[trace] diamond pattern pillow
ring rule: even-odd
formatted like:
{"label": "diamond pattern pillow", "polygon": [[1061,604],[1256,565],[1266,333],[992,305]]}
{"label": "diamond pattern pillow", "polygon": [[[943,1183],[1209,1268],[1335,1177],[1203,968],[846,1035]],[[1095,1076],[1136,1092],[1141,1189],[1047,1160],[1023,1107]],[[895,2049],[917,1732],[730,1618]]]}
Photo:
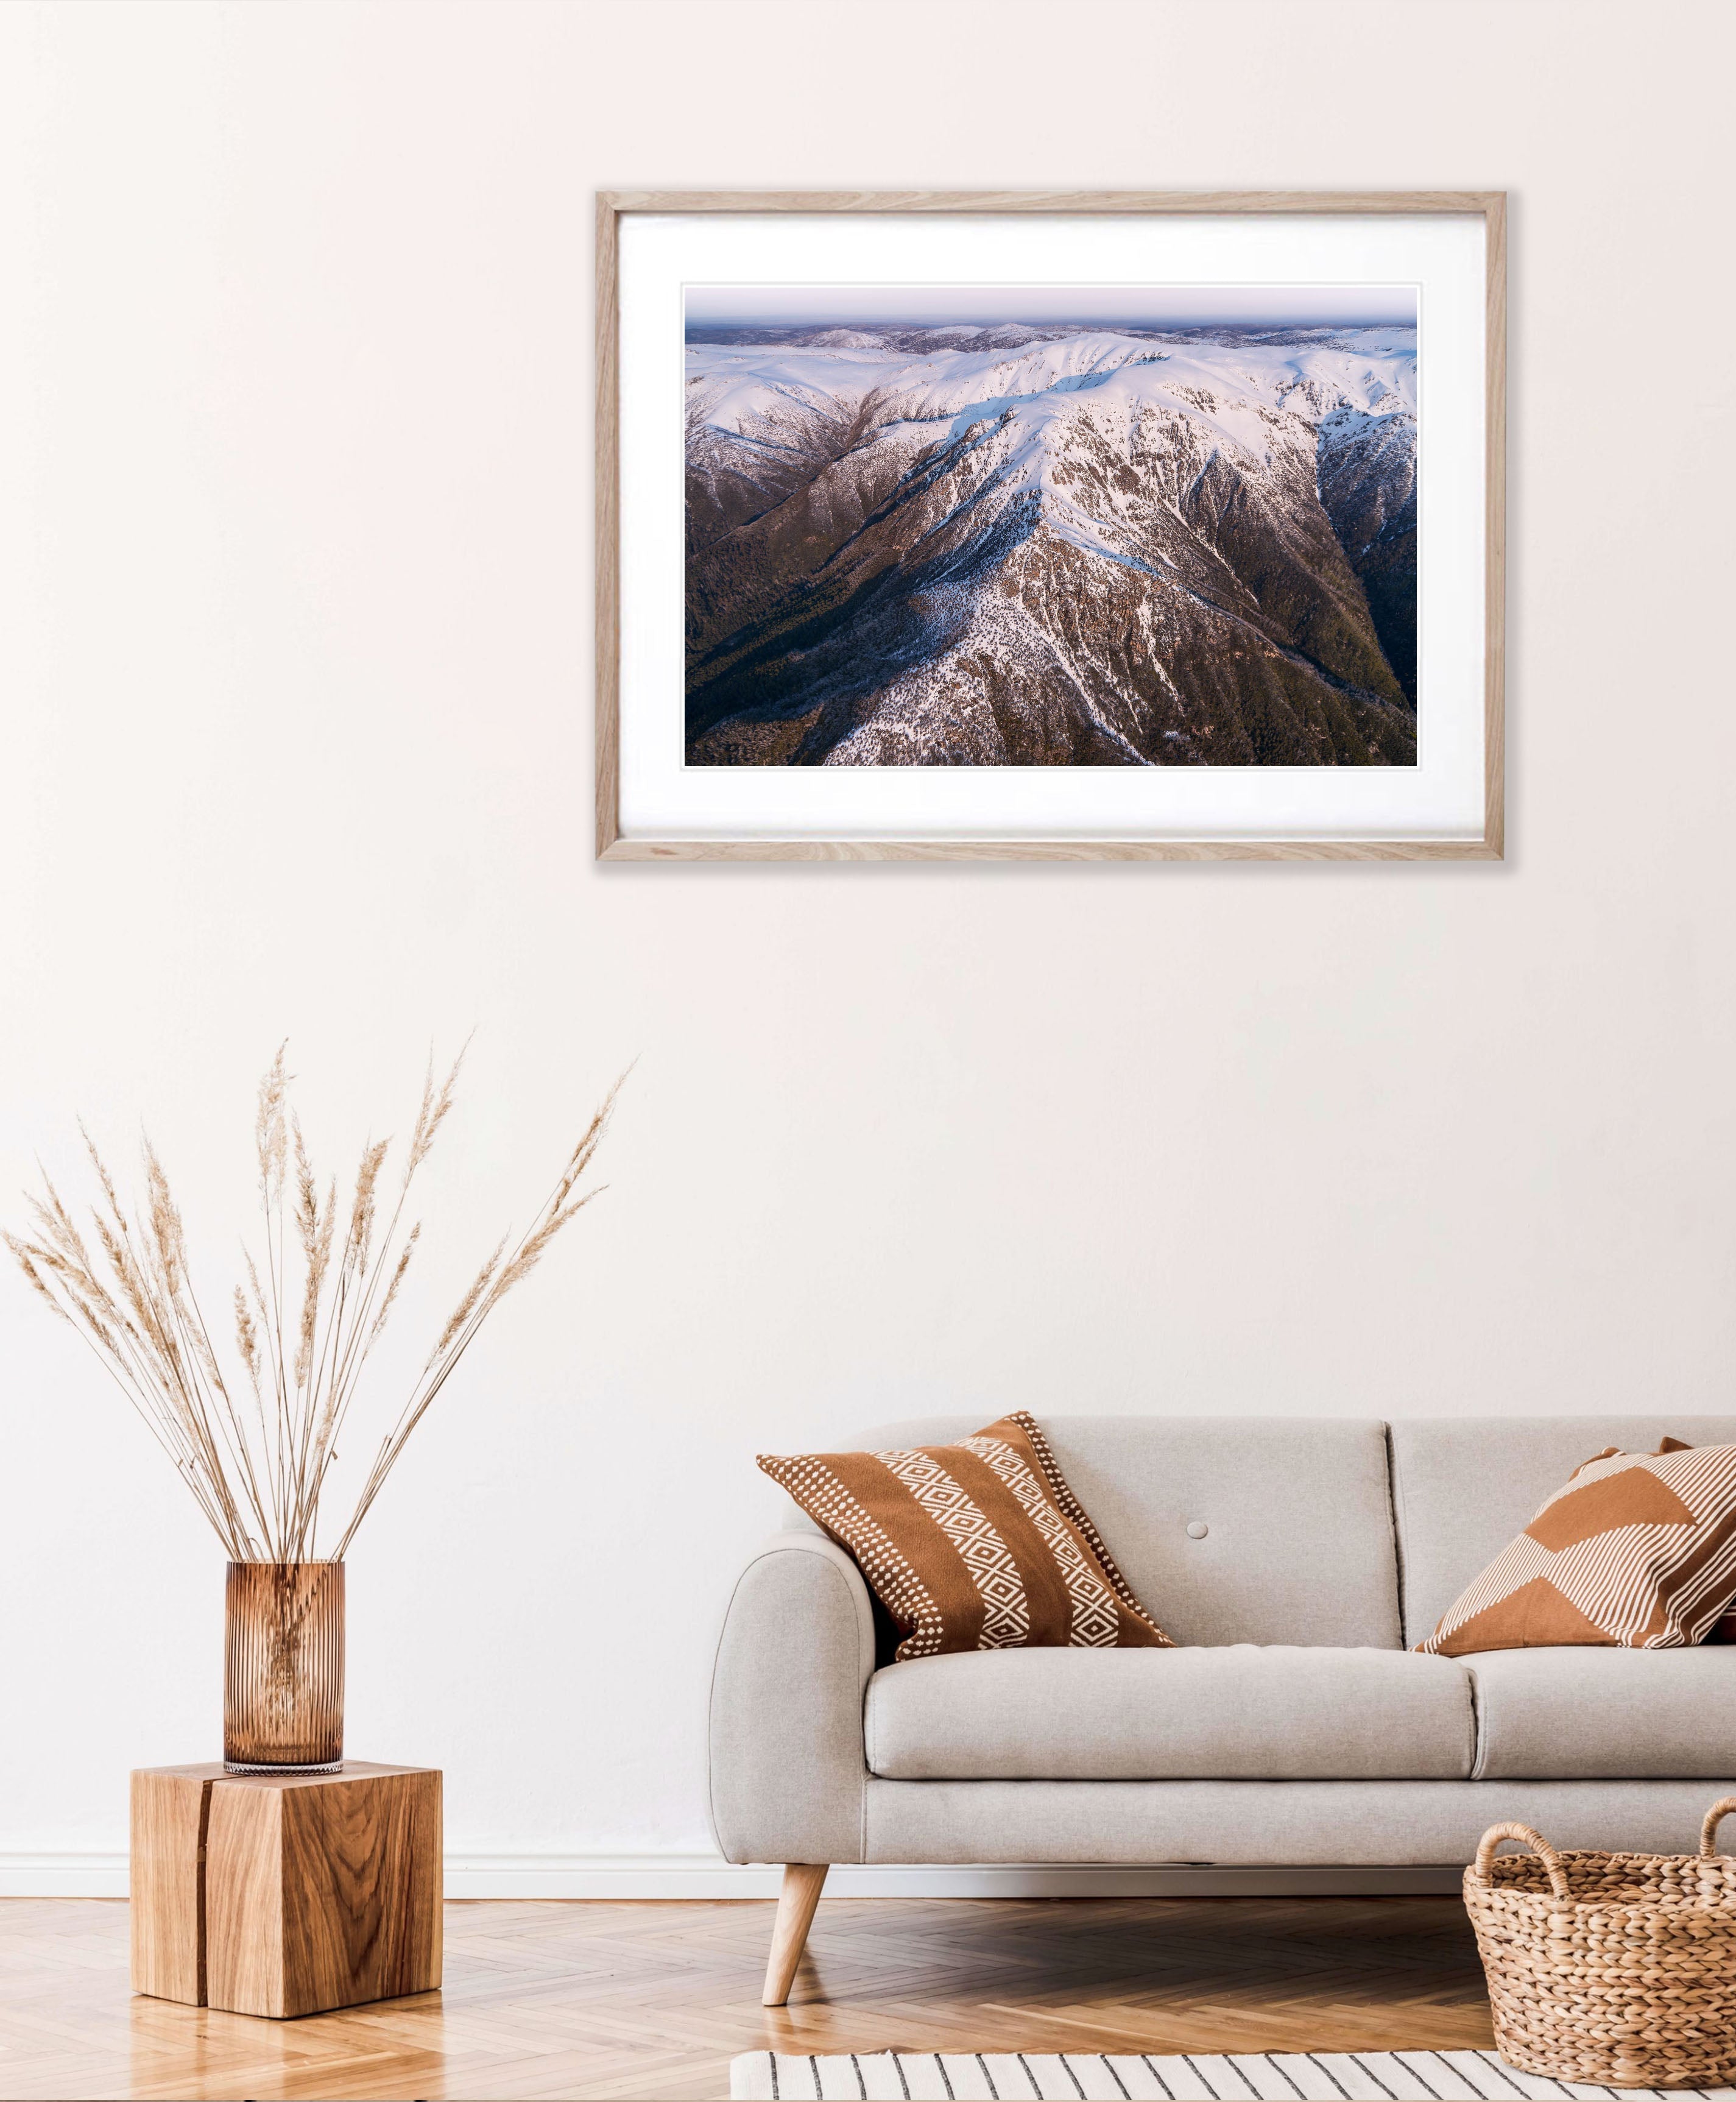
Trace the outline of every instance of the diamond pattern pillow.
{"label": "diamond pattern pillow", "polygon": [[1693,1448],[1667,1438],[1654,1454],[1634,1454],[1612,1448],[1585,1463],[1451,1607],[1419,1650],[1446,1656],[1515,1647],[1579,1645],[1667,1648],[1696,1644],[1712,1630],[1736,1590],[1736,1444]]}
{"label": "diamond pattern pillow", "polygon": [[900,1630],[897,1659],[1008,1647],[1172,1647],[1132,1590],[1064,1477],[1034,1418],[1017,1412],[956,1444],[881,1452],[759,1457],[758,1463],[853,1558]]}

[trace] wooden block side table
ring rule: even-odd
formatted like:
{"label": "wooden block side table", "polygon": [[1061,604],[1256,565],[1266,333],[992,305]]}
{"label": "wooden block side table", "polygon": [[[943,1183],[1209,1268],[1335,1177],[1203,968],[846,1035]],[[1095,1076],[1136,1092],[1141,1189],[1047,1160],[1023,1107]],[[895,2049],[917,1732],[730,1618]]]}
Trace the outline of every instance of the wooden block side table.
{"label": "wooden block side table", "polygon": [[442,1776],[434,1770],[350,1762],[332,1775],[229,1775],[219,1763],[135,1771],[131,1783],[131,1980],[135,1993],[250,2015],[283,2019],[437,1989],[441,1981]]}

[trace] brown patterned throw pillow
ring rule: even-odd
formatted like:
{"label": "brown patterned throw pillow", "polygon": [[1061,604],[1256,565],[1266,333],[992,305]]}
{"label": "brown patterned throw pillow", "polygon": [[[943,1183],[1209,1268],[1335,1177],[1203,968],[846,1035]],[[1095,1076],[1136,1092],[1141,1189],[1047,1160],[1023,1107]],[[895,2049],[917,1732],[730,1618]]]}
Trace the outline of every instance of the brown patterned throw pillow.
{"label": "brown patterned throw pillow", "polygon": [[1066,1483],[1034,1418],[1019,1412],[954,1444],[883,1452],[760,1457],[758,1462],[856,1561],[902,1635],[897,1659],[1012,1647],[1172,1647],[1140,1603]]}
{"label": "brown patterned throw pillow", "polygon": [[1667,1648],[1696,1644],[1717,1624],[1736,1587],[1736,1444],[1694,1448],[1667,1438],[1654,1454],[1632,1454],[1612,1448],[1585,1463],[1455,1603],[1419,1650],[1449,1656],[1507,1648],[1579,1645]]}
{"label": "brown patterned throw pillow", "polygon": [[[1736,1644],[1736,1583],[1733,1583],[1733,1595],[1726,1599],[1720,1616],[1700,1638],[1702,1644]],[[1685,1442],[1667,1438],[1658,1449],[1660,1453],[1691,1449]]]}

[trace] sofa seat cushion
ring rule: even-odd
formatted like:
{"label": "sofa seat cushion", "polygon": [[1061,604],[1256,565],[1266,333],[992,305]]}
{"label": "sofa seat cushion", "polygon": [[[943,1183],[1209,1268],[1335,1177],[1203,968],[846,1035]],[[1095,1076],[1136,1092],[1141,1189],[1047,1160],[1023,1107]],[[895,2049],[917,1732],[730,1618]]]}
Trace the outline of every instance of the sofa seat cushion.
{"label": "sofa seat cushion", "polygon": [[1668,1651],[1578,1647],[1527,1648],[1483,1652],[1459,1660],[1476,1681],[1480,1721],[1477,1779],[1657,1779],[1726,1776],[1736,1758],[1736,1649],[1720,1645]]}
{"label": "sofa seat cushion", "polygon": [[1118,1651],[1007,1650],[914,1659],[878,1670],[869,1684],[864,1726],[867,1763],[875,1775],[895,1780],[1468,1779],[1475,1753],[1472,1680],[1459,1661],[1375,1648],[1238,1646]]}

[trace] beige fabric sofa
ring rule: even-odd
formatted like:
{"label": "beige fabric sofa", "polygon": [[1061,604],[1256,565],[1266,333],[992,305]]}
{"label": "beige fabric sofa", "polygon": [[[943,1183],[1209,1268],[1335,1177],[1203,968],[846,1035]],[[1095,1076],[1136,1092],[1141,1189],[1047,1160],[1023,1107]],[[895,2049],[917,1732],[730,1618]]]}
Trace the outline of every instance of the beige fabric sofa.
{"label": "beige fabric sofa", "polygon": [[[888,1663],[891,1643],[852,1560],[799,1516],[759,1551],[736,1584],[717,1652],[710,1719],[711,1809],[718,1843],[728,1860],[788,1864],[765,1997],[783,2002],[829,1864],[1450,1865],[1465,1862],[1489,1824],[1518,1818],[1564,1845],[1684,1851],[1709,1800],[1736,1789],[1736,1646],[1658,1652],[1563,1647],[1442,1659],[1410,1652],[1447,1606],[1579,1464],[1606,1446],[1650,1449],[1667,1433],[1693,1443],[1736,1442],[1736,1417],[1667,1416],[1393,1421],[1281,1418],[1043,1417],[1057,1459],[1140,1598],[1179,1645],[1176,1651],[1007,1650]],[[934,1443],[972,1433],[977,1417],[897,1422],[864,1434],[859,1449]]]}

